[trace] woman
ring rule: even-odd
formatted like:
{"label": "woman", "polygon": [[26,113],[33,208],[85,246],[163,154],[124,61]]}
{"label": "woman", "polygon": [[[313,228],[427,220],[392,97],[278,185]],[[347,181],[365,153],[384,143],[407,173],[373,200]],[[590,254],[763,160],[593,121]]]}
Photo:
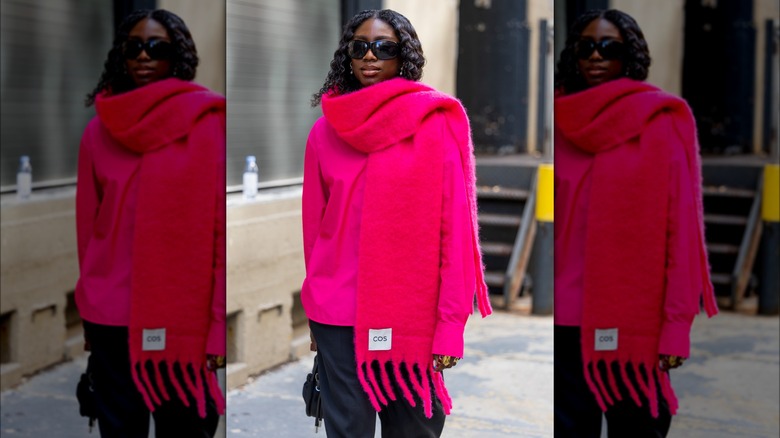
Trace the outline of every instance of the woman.
{"label": "woman", "polygon": [[306,147],[303,198],[303,223],[306,275],[301,296],[319,356],[320,378],[327,434],[336,437],[374,437],[376,410],[379,414],[383,437],[439,436],[451,406],[440,370],[453,366],[463,355],[463,330],[476,294],[483,317],[491,312],[482,273],[476,226],[474,159],[466,114],[458,101],[418,82],[422,75],[424,57],[415,30],[406,18],[392,10],[367,10],[356,15],[346,25],[323,87],[313,97],[312,105],[322,104],[323,115],[312,128]]}
{"label": "woman", "polygon": [[600,437],[601,411],[605,411],[610,436],[665,436],[678,405],[667,372],[681,365],[689,355],[690,329],[702,296],[709,317],[717,313],[704,243],[698,149],[693,116],[684,101],[644,82],[650,63],[648,47],[635,20],[618,10],[591,11],[576,19],[557,67],[555,110],[555,213],[555,436]]}
{"label": "woman", "polygon": [[97,116],[87,126],[80,145],[77,192],[77,226],[80,274],[75,297],[84,324],[85,338],[91,351],[88,367],[97,404],[97,418],[102,437],[147,437],[150,410],[154,416],[156,436],[213,436],[225,402],[213,369],[224,361],[225,349],[225,199],[225,98],[193,83],[199,59],[189,31],[181,18],[165,10],[143,10],[131,14],[120,24],[98,85],[87,97],[87,106],[95,104]]}

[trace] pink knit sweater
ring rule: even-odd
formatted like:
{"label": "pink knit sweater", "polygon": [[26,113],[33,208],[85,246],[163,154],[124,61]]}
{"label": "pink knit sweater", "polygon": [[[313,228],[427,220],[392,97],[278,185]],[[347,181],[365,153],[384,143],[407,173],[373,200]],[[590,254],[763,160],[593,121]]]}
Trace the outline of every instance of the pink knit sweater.
{"label": "pink knit sweater", "polygon": [[[303,211],[304,252],[306,265],[306,277],[302,286],[301,299],[308,318],[323,324],[342,326],[354,326],[356,322],[358,246],[365,180],[365,171],[368,155],[354,150],[339,136],[323,116],[313,126],[307,143],[304,167]],[[445,153],[444,192],[442,221],[441,284],[438,306],[438,318],[432,353],[463,357],[465,324],[472,311],[474,275],[474,266],[471,260],[471,244],[469,212],[461,161],[456,149],[448,149]]]}
{"label": "pink knit sweater", "polygon": [[[371,362],[392,363],[404,398],[414,406],[413,391],[422,399],[426,416],[432,416],[431,383],[447,414],[452,405],[440,373],[433,373],[431,357],[435,348],[446,348],[440,353],[455,355],[462,349],[462,330],[475,295],[483,317],[491,312],[483,278],[476,228],[476,211],[474,162],[467,117],[459,102],[424,85],[398,78],[344,95],[328,95],[322,98],[325,121],[319,121],[312,134],[320,143],[320,136],[330,139],[327,154],[309,144],[308,159],[324,155],[324,163],[340,155],[348,165],[336,160],[327,171],[306,173],[304,185],[305,203],[316,190],[315,199],[325,199],[313,211],[304,206],[304,223],[307,273],[329,273],[323,266],[332,257],[343,260],[345,251],[352,264],[336,264],[333,269],[345,272],[338,277],[347,279],[344,297],[350,302],[342,307],[351,312],[344,320],[351,323],[354,308],[355,342],[358,377],[376,410],[396,398],[384,366],[378,376],[372,371]],[[303,294],[304,306],[318,302],[317,295],[328,296],[308,275]],[[407,387],[400,377],[400,367],[418,368],[422,376],[412,379],[412,388]],[[329,209],[331,195],[348,200],[350,210],[341,216],[343,209]],[[470,265],[461,278],[446,283],[443,276],[465,265]],[[359,183],[332,177],[345,168],[352,169]],[[461,205],[454,217],[466,218],[468,226],[456,225],[460,219],[449,218],[453,201]],[[434,339],[458,335],[452,345],[434,346]],[[343,231],[353,239],[333,239],[333,231]],[[318,255],[320,237],[329,251]],[[381,345],[374,344],[379,337],[387,341]],[[464,251],[452,255],[453,246]],[[314,182],[315,191],[305,187]]]}

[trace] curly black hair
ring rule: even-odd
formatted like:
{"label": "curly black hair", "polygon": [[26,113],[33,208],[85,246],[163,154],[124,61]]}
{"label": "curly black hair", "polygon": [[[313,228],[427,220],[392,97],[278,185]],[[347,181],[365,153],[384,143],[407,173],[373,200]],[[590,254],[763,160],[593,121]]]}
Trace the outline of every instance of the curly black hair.
{"label": "curly black hair", "polygon": [[419,81],[422,76],[422,69],[425,63],[421,44],[414,28],[406,17],[395,11],[388,9],[382,10],[365,10],[353,16],[345,26],[338,47],[330,64],[330,70],[323,85],[319,91],[313,95],[311,102],[313,108],[320,104],[322,96],[332,91],[338,94],[344,94],[360,89],[361,85],[355,76],[350,73],[351,59],[347,52],[348,43],[353,39],[355,31],[365,21],[369,19],[378,19],[386,23],[393,28],[400,43],[400,76],[413,81]]}
{"label": "curly black hair", "polygon": [[108,53],[100,79],[95,89],[88,94],[85,101],[86,106],[92,106],[97,95],[105,90],[115,94],[119,94],[135,88],[135,84],[127,71],[123,51],[123,45],[127,40],[130,32],[137,23],[146,18],[150,18],[159,23],[166,29],[174,50],[171,60],[172,76],[184,80],[190,80],[194,79],[199,60],[194,42],[186,25],[182,19],[174,13],[161,9],[155,10],[138,10],[128,15],[122,22],[118,28],[111,48]]}
{"label": "curly black hair", "polygon": [[575,53],[575,46],[585,28],[594,20],[604,18],[618,28],[625,44],[625,56],[623,60],[623,76],[638,80],[646,80],[651,60],[647,43],[639,26],[633,18],[622,11],[612,9],[610,10],[593,10],[586,12],[577,18],[569,32],[563,49],[556,67],[555,84],[556,89],[567,94],[573,93],[587,88],[584,78],[580,75],[577,57]]}

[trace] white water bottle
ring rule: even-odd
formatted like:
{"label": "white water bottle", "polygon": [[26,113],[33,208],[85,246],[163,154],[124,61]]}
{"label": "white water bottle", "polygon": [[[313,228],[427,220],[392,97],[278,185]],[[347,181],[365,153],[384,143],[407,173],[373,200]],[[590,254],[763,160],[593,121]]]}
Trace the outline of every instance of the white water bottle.
{"label": "white water bottle", "polygon": [[258,167],[256,163],[256,156],[246,156],[246,166],[243,175],[243,195],[244,199],[252,199],[256,196],[258,187]]}
{"label": "white water bottle", "polygon": [[20,199],[26,199],[30,197],[32,188],[32,169],[29,156],[25,155],[20,157],[20,164],[17,176],[17,197]]}

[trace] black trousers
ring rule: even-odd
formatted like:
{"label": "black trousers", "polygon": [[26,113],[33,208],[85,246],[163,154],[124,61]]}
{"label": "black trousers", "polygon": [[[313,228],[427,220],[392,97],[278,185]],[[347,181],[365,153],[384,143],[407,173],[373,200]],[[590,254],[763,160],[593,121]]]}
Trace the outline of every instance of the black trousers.
{"label": "black trousers", "polygon": [[[358,380],[354,346],[354,327],[324,325],[310,320],[310,328],[317,344],[319,361],[321,396],[323,400],[325,430],[329,438],[374,438],[377,414]],[[424,416],[422,400],[415,394],[416,407],[412,407],[404,398],[399,396],[396,401],[390,401],[378,414],[380,419],[383,438],[438,438],[441,434],[444,426],[445,418],[440,401],[436,397],[431,383],[433,406],[433,416],[429,419]],[[397,395],[402,394],[392,372],[388,375]],[[401,367],[401,373],[408,387],[413,387],[405,368]],[[419,377],[419,371],[414,369],[415,374]],[[374,364],[377,371],[379,364]]]}
{"label": "black trousers", "polygon": [[[101,437],[106,438],[148,438],[150,413],[131,377],[127,327],[107,326],[84,321],[85,336],[91,346],[91,353],[88,360],[88,372],[91,376],[97,401],[98,415],[97,419]],[[185,406],[178,397],[166,373],[161,373],[171,399],[156,407],[152,414],[155,426],[155,437],[160,438],[177,437],[210,438],[215,434],[219,419],[214,401],[207,395],[206,418],[201,418],[198,413],[195,400],[190,394],[189,399],[190,407]],[[177,377],[182,378],[182,370],[177,364],[174,368],[174,373]],[[194,378],[194,370],[188,369],[189,374]],[[147,368],[150,373],[155,371],[151,365]]]}
{"label": "black trousers", "polygon": [[[562,438],[576,437],[589,438],[599,438],[601,433],[602,419],[602,412],[586,383],[583,372],[579,327],[556,326],[554,328],[555,351],[554,358],[554,425],[555,437]],[[666,437],[671,426],[671,416],[668,405],[657,384],[659,411],[659,418],[652,418],[647,398],[639,393],[643,406],[637,406],[631,397],[621,379],[617,379],[618,387],[623,397],[622,401],[615,401],[604,414],[607,424],[607,433],[610,438],[635,437]],[[630,367],[627,374],[637,388],[636,377]],[[620,371],[617,364],[613,364],[613,371],[619,375]]]}

